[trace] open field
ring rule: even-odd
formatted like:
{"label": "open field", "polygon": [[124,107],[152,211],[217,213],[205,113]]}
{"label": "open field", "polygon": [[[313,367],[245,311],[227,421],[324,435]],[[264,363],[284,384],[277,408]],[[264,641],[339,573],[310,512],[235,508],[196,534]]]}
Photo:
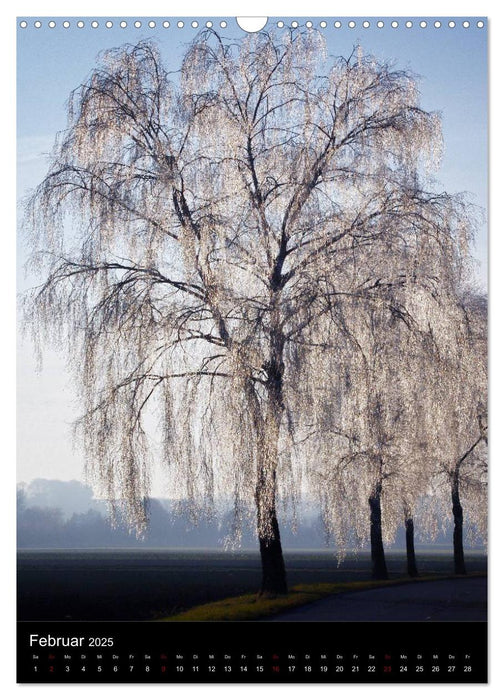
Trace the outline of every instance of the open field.
{"label": "open field", "polygon": [[[235,552],[184,550],[26,550],[18,552],[18,620],[140,620],[173,615],[195,605],[258,590],[260,582],[260,561],[257,553],[250,551]],[[316,583],[336,583],[370,580],[370,555],[366,551],[350,557],[338,566],[336,558],[328,551],[292,551],[285,554],[289,585]],[[449,552],[422,551],[418,553],[418,564],[421,575],[450,574],[453,567]],[[387,559],[390,575],[397,578],[405,576],[405,555],[399,552],[388,552]],[[486,555],[470,551],[467,555],[468,572],[486,571]]]}

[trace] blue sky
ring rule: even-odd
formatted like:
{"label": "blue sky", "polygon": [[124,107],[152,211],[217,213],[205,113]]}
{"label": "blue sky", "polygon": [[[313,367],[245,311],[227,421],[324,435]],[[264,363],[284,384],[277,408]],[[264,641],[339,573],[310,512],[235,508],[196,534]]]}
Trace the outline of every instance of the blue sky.
{"label": "blue sky", "polygon": [[[462,27],[462,19],[454,17],[455,27],[449,28],[447,18],[439,18],[442,26],[435,29],[434,18],[425,18],[428,26],[421,28],[419,18],[410,18],[414,26],[406,28],[408,17],[398,18],[399,28],[392,28],[390,19],[385,18],[383,28],[377,26],[378,18],[366,17],[371,27],[363,28],[361,19],[355,18],[356,28],[348,28],[348,20],[342,20],[342,28],[335,29],[329,21],[324,30],[330,55],[348,55],[355,44],[360,43],[365,51],[396,63],[398,68],[407,68],[420,76],[421,101],[423,108],[442,112],[445,143],[445,157],[437,176],[440,188],[452,192],[468,191],[477,206],[487,209],[487,28],[477,28],[477,18],[470,18],[471,27]],[[43,178],[47,165],[45,154],[50,150],[56,132],[65,127],[65,103],[71,90],[78,86],[95,66],[97,54],[104,49],[150,37],[159,43],[167,69],[177,70],[185,48],[198,30],[183,18],[178,18],[166,29],[158,19],[154,29],[148,27],[149,18],[138,17],[143,27],[135,28],[131,18],[127,18],[128,27],[120,28],[118,19],[110,18],[114,26],[108,29],[103,18],[98,18],[99,27],[90,27],[91,18],[82,17],[85,27],[77,28],[77,18],[70,19],[70,28],[62,28],[63,19],[53,18],[57,26],[49,28],[46,19],[42,19],[42,27],[35,28],[33,19],[27,18],[27,28],[18,28],[17,126],[18,130],[18,196],[22,197]],[[30,343],[22,342],[19,351],[18,396],[18,480],[29,480],[38,476],[63,479],[80,478],[82,463],[81,456],[72,452],[69,438],[71,422],[78,414],[72,389],[60,358],[50,351],[47,355],[43,373],[36,374]],[[486,226],[482,225],[477,237],[474,254],[480,262],[477,280],[486,285]],[[27,284],[21,271],[25,256],[21,232],[18,239],[18,284],[22,290]],[[244,34],[233,18],[227,18],[227,28],[221,30],[224,36],[238,38]],[[217,29],[222,18],[209,18]],[[275,26],[277,19],[269,19],[268,27]],[[178,19],[184,22],[183,29],[176,26]],[[208,20],[198,18],[200,28]],[[162,484],[158,480],[156,490],[162,491]],[[306,21],[298,16],[299,25]]]}

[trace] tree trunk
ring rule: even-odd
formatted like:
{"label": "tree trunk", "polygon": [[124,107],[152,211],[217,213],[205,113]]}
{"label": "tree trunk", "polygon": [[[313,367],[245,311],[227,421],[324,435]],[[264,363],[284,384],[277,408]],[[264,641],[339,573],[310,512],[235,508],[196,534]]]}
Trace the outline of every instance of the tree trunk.
{"label": "tree trunk", "polygon": [[283,364],[272,361],[268,366],[267,403],[266,412],[261,427],[260,453],[258,461],[258,471],[255,497],[257,513],[257,525],[262,567],[262,584],[259,592],[259,596],[273,596],[287,593],[287,581],[276,510],[276,474],[278,462],[278,445],[282,413],[284,408],[282,398],[282,382]]}
{"label": "tree trunk", "polygon": [[276,512],[276,461],[274,466],[268,455],[268,449],[263,462],[259,468],[258,480],[256,490],[257,526],[262,568],[262,581],[259,596],[272,596],[287,593],[287,581],[279,528]]}
{"label": "tree trunk", "polygon": [[381,494],[382,488],[381,483],[377,483],[373,493],[369,499],[370,513],[370,534],[371,546],[372,568],[372,577],[379,580],[388,579],[388,575],[385,558],[382,535],[381,508]]}
{"label": "tree trunk", "polygon": [[410,577],[418,577],[418,571],[416,561],[416,557],[414,545],[414,522],[409,508],[405,508],[405,520],[406,542],[407,564],[407,572]]}
{"label": "tree trunk", "polygon": [[[279,529],[275,509],[266,514],[262,514],[263,518],[267,518],[270,532],[264,535],[259,532],[259,540],[262,570],[262,580],[259,595],[264,597],[279,595],[287,593],[287,582]],[[258,513],[258,520],[261,518]]]}
{"label": "tree trunk", "polygon": [[456,468],[453,476],[451,485],[452,507],[452,511],[454,519],[453,541],[454,563],[454,568],[455,574],[466,575],[466,570],[464,558],[463,539],[463,509],[461,505],[459,491],[459,477],[458,468]]}

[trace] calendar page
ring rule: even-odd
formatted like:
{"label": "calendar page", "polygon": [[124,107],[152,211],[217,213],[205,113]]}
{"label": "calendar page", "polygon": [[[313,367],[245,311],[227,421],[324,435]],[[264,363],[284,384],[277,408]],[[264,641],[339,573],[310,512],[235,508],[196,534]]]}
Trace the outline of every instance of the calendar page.
{"label": "calendar page", "polygon": [[18,277],[19,287],[17,533],[18,683],[485,683],[487,679],[487,19],[483,17],[68,17],[17,18]]}

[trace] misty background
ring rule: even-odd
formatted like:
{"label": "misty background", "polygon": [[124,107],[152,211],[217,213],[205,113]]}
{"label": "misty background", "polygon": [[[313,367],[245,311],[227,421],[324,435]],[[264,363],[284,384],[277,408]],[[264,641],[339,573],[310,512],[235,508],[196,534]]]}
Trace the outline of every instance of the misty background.
{"label": "misty background", "polygon": [[[233,547],[230,535],[233,531],[234,512],[231,506],[224,510],[224,516],[219,518],[211,515],[197,518],[180,502],[156,498],[149,498],[150,525],[143,538],[139,539],[119,520],[113,525],[106,500],[96,498],[91,487],[77,480],[66,481],[39,478],[17,484],[17,549],[82,549],[109,548],[223,549]],[[282,540],[285,550],[334,550],[326,536],[317,506],[308,504],[297,512],[294,533],[289,526],[283,529]],[[451,533],[440,530],[436,540],[421,542],[421,535],[415,546],[419,550],[426,549],[449,550],[451,546]],[[240,547],[245,550],[256,550],[256,535],[252,520],[243,523]],[[472,535],[470,525],[467,522],[465,548],[480,549],[485,545]],[[404,550],[404,528],[399,528],[395,542],[388,549]],[[285,513],[287,522],[293,524],[294,514],[287,509]]]}

